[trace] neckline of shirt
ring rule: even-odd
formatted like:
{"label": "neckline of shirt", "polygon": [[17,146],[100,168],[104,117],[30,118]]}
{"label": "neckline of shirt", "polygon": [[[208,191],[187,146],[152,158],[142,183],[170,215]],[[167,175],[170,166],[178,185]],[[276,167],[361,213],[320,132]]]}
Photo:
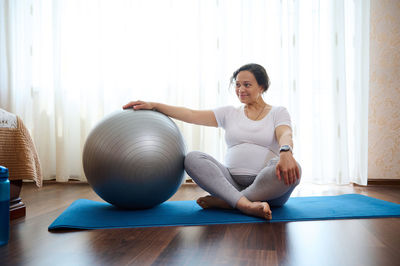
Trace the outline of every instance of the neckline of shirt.
{"label": "neckline of shirt", "polygon": [[259,122],[262,121],[267,118],[275,107],[271,105],[271,108],[266,115],[262,118],[258,120],[253,120],[247,117],[245,113],[244,106],[243,104],[241,107],[240,105],[240,112],[242,116],[249,121],[255,122]]}

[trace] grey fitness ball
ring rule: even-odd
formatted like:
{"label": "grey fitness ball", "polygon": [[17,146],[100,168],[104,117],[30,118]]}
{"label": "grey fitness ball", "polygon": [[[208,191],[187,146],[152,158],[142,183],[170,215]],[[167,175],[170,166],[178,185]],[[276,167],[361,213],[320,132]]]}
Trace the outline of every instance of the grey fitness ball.
{"label": "grey fitness ball", "polygon": [[184,175],[185,142],[176,124],[167,116],[159,112],[148,110],[135,110],[130,109],[116,112],[106,117],[96,125],[89,135],[84,146],[83,155],[83,168],[88,181],[95,192],[104,200],[120,208],[131,209],[143,209],[155,206],[169,199],[178,189],[182,183]]}

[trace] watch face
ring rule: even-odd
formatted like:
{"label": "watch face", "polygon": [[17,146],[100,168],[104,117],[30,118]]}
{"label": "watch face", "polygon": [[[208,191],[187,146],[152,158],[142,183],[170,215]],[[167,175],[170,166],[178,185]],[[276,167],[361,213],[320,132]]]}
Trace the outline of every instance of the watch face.
{"label": "watch face", "polygon": [[287,145],[283,145],[282,147],[281,145],[280,151],[289,151],[290,149],[291,148]]}

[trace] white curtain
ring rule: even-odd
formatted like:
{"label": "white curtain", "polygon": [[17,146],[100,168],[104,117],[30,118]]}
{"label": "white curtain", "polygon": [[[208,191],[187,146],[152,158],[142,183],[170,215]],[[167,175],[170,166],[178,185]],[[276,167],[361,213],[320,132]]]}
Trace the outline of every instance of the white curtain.
{"label": "white curtain", "polygon": [[[118,0],[114,1],[88,0],[0,0],[0,107],[20,116],[30,130],[38,150],[45,178],[66,181],[71,178],[85,180],[81,162],[81,154],[86,137],[94,125],[105,115],[118,109],[130,100],[142,99],[202,109],[208,109],[227,104],[239,105],[233,90],[229,85],[229,79],[233,71],[245,63],[254,62],[265,66],[273,84],[264,98],[270,104],[287,106],[292,116],[296,159],[303,165],[303,181],[346,184],[351,182],[367,184],[367,156],[369,1],[303,0],[246,1],[224,0],[209,1],[195,0]],[[222,130],[189,125],[177,121],[185,138],[188,150],[202,150],[223,161],[225,150]]]}

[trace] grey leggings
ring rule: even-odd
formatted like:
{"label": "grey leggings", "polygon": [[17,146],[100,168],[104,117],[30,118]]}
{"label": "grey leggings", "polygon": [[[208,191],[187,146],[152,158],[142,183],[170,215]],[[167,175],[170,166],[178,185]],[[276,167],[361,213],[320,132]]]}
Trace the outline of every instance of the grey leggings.
{"label": "grey leggings", "polygon": [[[200,187],[214,196],[224,200],[231,206],[235,207],[239,199],[244,196],[251,201],[264,201],[268,202],[270,206],[281,206],[286,203],[295,187],[300,183],[299,179],[293,184],[289,185],[285,185],[283,179],[279,180],[275,172],[276,165],[278,162],[279,158],[275,158],[270,160],[265,168],[261,170],[259,174],[255,176],[232,176],[227,168],[209,155],[198,151],[192,151],[185,156],[185,169],[188,174]],[[299,164],[300,174],[301,177],[301,169]]]}

